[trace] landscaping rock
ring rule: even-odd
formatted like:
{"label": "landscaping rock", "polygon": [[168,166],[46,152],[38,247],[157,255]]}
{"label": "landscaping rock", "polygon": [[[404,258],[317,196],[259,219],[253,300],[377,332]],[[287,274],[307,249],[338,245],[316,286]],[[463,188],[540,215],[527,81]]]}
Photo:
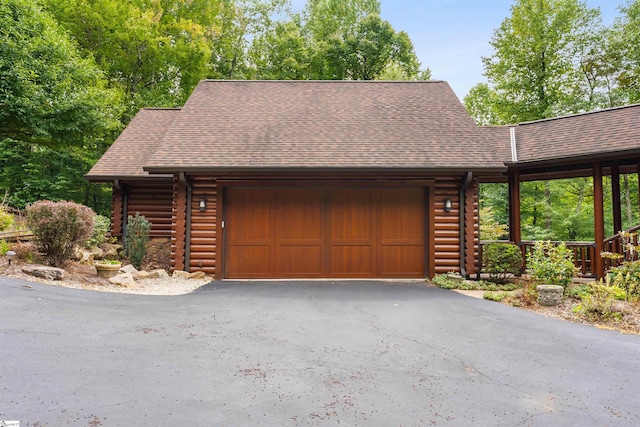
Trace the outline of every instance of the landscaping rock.
{"label": "landscaping rock", "polygon": [[144,270],[140,270],[135,277],[135,279],[139,280],[141,279],[145,279],[149,278],[150,274],[150,273]]}
{"label": "landscaping rock", "polygon": [[562,286],[554,285],[540,285],[536,287],[538,294],[538,303],[544,306],[555,306],[559,304],[563,301],[564,289]]}
{"label": "landscaping rock", "polygon": [[139,272],[133,265],[129,264],[121,267],[119,271],[124,273],[128,273],[135,277],[139,274]]}
{"label": "landscaping rock", "polygon": [[105,259],[113,259],[118,257],[118,252],[122,249],[122,245],[116,244],[106,243],[102,243],[99,248],[103,251],[102,258]]}
{"label": "landscaping rock", "polygon": [[49,280],[64,280],[64,270],[59,268],[52,267],[46,266],[22,266],[21,271],[27,274]]}
{"label": "landscaping rock", "polygon": [[162,279],[169,278],[169,276],[167,272],[163,269],[157,269],[149,272],[149,274],[148,278],[151,279]]}
{"label": "landscaping rock", "polygon": [[197,271],[199,272],[194,272],[189,274],[188,278],[191,279],[197,279],[195,280],[203,279],[206,277],[205,273],[201,271]]}
{"label": "landscaping rock", "polygon": [[189,278],[190,274],[190,273],[187,272],[182,270],[174,270],[172,277],[183,278]]}
{"label": "landscaping rock", "polygon": [[120,273],[115,276],[108,279],[110,283],[111,283],[118,286],[122,286],[128,288],[134,287],[135,283],[133,277],[130,273]]}
{"label": "landscaping rock", "polygon": [[92,252],[86,251],[82,251],[79,261],[81,265],[85,265],[92,266],[94,263],[94,256],[95,256]]}

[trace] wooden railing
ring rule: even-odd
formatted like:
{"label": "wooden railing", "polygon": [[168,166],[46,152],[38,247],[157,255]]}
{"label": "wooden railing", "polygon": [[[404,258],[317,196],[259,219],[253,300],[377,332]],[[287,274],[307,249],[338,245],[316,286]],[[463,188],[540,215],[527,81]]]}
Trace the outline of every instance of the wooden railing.
{"label": "wooden railing", "polygon": [[18,231],[14,231],[0,232],[0,239],[2,240],[15,242],[16,241],[20,242],[21,241],[28,241],[33,237],[33,233],[29,230],[20,230]]}
{"label": "wooden railing", "polygon": [[[579,277],[591,278],[595,277],[593,261],[596,257],[595,250],[595,242],[564,242],[554,241],[550,243],[557,244],[563,243],[573,252],[574,264],[579,272]],[[518,245],[522,251],[523,257],[523,271],[526,271],[526,260],[528,255],[532,250],[536,241],[521,241]],[[502,241],[481,241],[479,247],[478,278],[482,270],[482,260],[483,246],[489,243],[509,243],[514,244],[514,242],[501,240]]]}
{"label": "wooden railing", "polygon": [[627,243],[637,247],[639,243],[637,232],[640,230],[640,224],[622,233],[619,233],[609,238],[604,240],[604,251],[615,254],[619,254],[623,257],[619,259],[604,258],[605,270],[606,271],[621,264],[626,260],[638,260],[638,254],[637,250],[630,250],[624,243],[623,233],[629,235],[629,240]]}

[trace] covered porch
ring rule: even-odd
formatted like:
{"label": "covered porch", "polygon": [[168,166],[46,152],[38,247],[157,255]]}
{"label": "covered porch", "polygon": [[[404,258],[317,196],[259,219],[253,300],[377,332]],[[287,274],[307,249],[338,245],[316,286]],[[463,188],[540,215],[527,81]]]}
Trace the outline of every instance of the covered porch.
{"label": "covered porch", "polygon": [[[625,183],[632,179],[638,182],[638,198],[631,208],[636,215],[640,208],[640,130],[637,123],[640,116],[640,104],[559,118],[486,129],[488,135],[503,142],[504,155],[511,155],[511,161],[505,162],[508,168],[507,173],[482,182],[487,183],[506,183],[508,188],[508,227],[509,241],[520,246],[524,261],[536,242],[522,238],[521,197],[521,185],[526,182],[578,178],[591,178],[593,187],[593,241],[568,241],[564,242],[573,252],[575,265],[581,277],[603,278],[607,270],[623,261],[600,256],[604,253],[620,254],[628,259],[637,259],[637,253],[628,251],[627,242],[637,246],[638,240],[634,233],[640,230],[640,224],[628,224],[623,227],[621,177],[625,176]],[[604,177],[610,177],[610,210],[605,210],[605,187],[602,182]],[[482,247],[489,242],[481,241],[479,252],[480,272],[482,261]],[[605,215],[609,220],[605,227]]]}

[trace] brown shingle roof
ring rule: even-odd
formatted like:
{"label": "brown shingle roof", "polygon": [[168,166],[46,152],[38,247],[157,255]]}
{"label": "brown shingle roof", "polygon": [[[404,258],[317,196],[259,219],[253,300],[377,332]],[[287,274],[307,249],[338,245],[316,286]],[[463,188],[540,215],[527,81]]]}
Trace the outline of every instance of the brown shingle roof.
{"label": "brown shingle roof", "polygon": [[640,104],[569,116],[519,124],[516,129],[516,143],[519,163],[555,160],[559,161],[608,154],[615,154],[619,155],[623,152],[640,151]]}
{"label": "brown shingle roof", "polygon": [[502,162],[507,163],[512,162],[511,138],[510,129],[514,126],[489,126],[485,127],[479,127],[490,145]]}
{"label": "brown shingle roof", "polygon": [[156,150],[166,132],[180,112],[180,109],[141,109],[107,151],[88,173],[86,177],[91,181],[111,181],[116,179],[139,178],[149,177],[149,173],[143,170],[143,166]]}
{"label": "brown shingle roof", "polygon": [[488,148],[488,143],[446,82],[316,81],[201,81],[164,137],[162,144],[144,167],[151,172],[269,169],[459,169],[463,170],[504,169],[504,165],[496,151]]}

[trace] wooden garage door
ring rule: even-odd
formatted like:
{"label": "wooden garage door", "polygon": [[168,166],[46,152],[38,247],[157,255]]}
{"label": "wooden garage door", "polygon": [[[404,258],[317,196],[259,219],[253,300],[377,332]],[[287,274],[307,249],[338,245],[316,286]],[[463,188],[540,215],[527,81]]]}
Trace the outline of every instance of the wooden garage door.
{"label": "wooden garage door", "polygon": [[231,188],[227,190],[225,224],[225,278],[308,278],[333,277],[337,278],[404,277],[418,278],[425,276],[425,233],[424,188],[379,189],[249,189]]}

